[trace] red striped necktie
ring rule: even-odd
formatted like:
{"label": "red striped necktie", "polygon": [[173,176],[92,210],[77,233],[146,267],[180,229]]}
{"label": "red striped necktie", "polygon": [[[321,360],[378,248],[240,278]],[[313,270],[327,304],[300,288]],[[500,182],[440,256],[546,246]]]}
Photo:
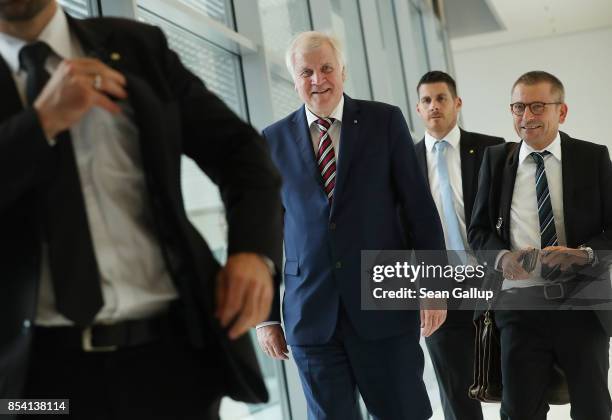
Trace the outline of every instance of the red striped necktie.
{"label": "red striped necktie", "polygon": [[336,158],[331,138],[328,131],[333,123],[333,119],[329,118],[322,118],[315,121],[320,132],[319,139],[319,143],[317,155],[317,164],[322,177],[324,190],[327,196],[330,206],[332,203],[336,177]]}

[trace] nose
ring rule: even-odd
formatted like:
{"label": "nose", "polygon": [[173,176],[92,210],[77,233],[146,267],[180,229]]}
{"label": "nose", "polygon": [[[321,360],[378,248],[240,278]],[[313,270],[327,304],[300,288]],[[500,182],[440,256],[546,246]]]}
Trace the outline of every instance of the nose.
{"label": "nose", "polygon": [[311,78],[311,83],[315,85],[319,85],[320,84],[325,80],[325,74],[319,71],[314,71]]}
{"label": "nose", "polygon": [[535,114],[533,114],[530,107],[528,106],[526,106],[524,112],[522,116],[523,120],[529,121],[530,120],[534,117],[535,117]]}

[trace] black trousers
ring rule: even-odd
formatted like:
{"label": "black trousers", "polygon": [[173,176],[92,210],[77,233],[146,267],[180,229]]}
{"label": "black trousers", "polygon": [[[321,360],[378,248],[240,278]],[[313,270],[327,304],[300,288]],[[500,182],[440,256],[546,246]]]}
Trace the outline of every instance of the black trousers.
{"label": "black trousers", "polygon": [[64,349],[34,338],[25,390],[25,398],[70,398],[70,416],[56,416],[60,419],[114,420],[153,419],[184,420],[191,419],[218,419],[222,374],[214,355],[192,348],[181,334],[166,334],[157,341],[140,346],[121,349],[113,352],[87,353],[79,349]]}
{"label": "black trousers", "polygon": [[545,420],[549,407],[545,399],[545,391],[549,381],[552,364],[555,360],[566,374],[570,396],[571,414],[573,420],[609,420],[612,412],[612,404],[608,387],[609,353],[609,338],[605,333],[593,311],[563,311],[559,310],[536,311],[500,310],[495,312],[496,321],[501,337],[503,393],[501,412],[511,420]]}
{"label": "black trousers", "polygon": [[426,343],[437,379],[445,420],[482,420],[483,416],[480,403],[468,397],[468,389],[473,382],[474,360],[475,328],[472,322],[473,311],[449,310],[447,319],[440,329],[426,339]]}

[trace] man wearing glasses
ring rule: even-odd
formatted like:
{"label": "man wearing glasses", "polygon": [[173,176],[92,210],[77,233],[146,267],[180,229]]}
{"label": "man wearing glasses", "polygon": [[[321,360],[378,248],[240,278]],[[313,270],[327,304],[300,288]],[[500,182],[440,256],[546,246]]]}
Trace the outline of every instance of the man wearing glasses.
{"label": "man wearing glasses", "polygon": [[[490,147],[485,153],[468,238],[474,250],[501,250],[488,258],[502,274],[498,304],[506,309],[495,310],[496,323],[500,330],[503,386],[502,414],[513,420],[545,420],[548,409],[546,390],[550,380],[553,363],[557,363],[565,373],[568,384],[573,419],[609,420],[612,407],[607,383],[609,339],[612,328],[609,312],[586,310],[532,310],[545,304],[555,307],[574,302],[578,291],[584,291],[588,279],[606,279],[599,284],[609,296],[608,250],[612,249],[612,166],[607,147],[572,138],[557,129],[567,118],[568,108],[564,101],[564,86],[554,75],[540,71],[532,71],[521,76],[513,85],[511,109],[515,130],[523,141]],[[534,248],[539,260],[534,269],[523,263],[526,252]],[[532,303],[538,306],[521,306],[525,310],[509,309],[505,302]]]}

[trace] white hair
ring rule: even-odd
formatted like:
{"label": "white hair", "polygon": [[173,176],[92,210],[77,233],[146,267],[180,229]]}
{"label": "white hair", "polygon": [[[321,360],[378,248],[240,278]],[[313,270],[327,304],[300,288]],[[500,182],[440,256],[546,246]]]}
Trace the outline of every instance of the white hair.
{"label": "white hair", "polygon": [[319,48],[326,43],[330,45],[336,59],[340,65],[343,74],[345,70],[345,65],[344,54],[341,47],[340,42],[335,36],[317,31],[308,31],[306,32],[302,32],[296,35],[291,42],[285,54],[285,60],[287,68],[292,78],[295,78],[294,57],[298,51],[310,51]]}

